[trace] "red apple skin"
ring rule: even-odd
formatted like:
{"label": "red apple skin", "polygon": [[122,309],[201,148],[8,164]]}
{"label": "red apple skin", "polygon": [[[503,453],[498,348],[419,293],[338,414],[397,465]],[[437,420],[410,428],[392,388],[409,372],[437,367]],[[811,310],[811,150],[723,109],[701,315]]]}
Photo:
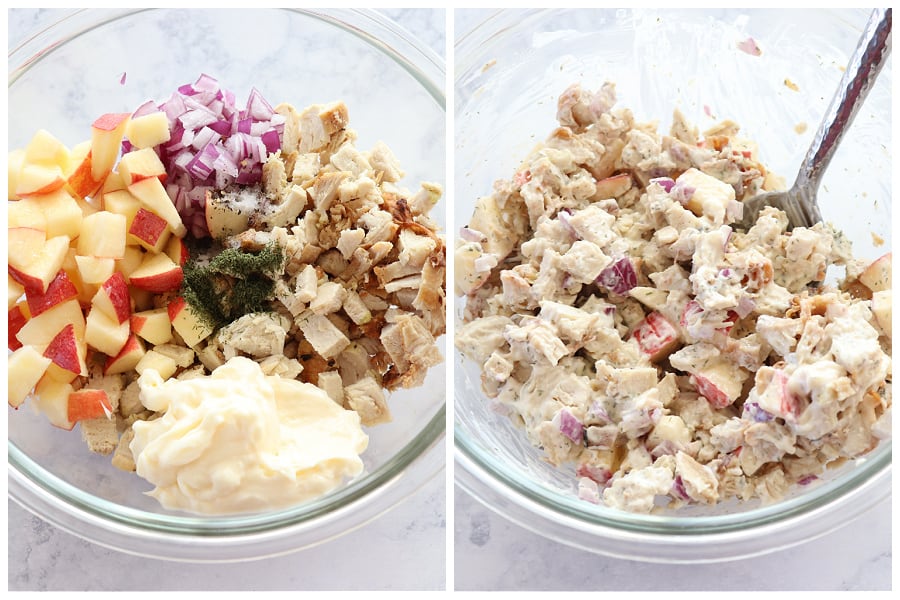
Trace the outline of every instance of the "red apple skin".
{"label": "red apple skin", "polygon": [[128,287],[123,275],[119,272],[115,272],[102,284],[98,293],[103,293],[107,295],[112,306],[115,311],[115,317],[120,324],[130,319],[131,313],[131,299]]}
{"label": "red apple skin", "polygon": [[678,333],[674,327],[661,313],[654,311],[647,315],[634,329],[631,335],[637,342],[640,349],[652,361],[656,361],[666,357],[674,350],[678,343]]}
{"label": "red apple skin", "polygon": [[22,347],[22,343],[16,337],[18,333],[28,320],[27,316],[22,309],[22,306],[17,304],[8,311],[8,349],[14,351]]}
{"label": "red apple skin", "polygon": [[91,127],[105,131],[113,131],[121,125],[123,121],[131,116],[130,113],[106,113],[97,118],[93,123]]}
{"label": "red apple skin", "polygon": [[73,423],[79,421],[103,417],[107,417],[112,411],[112,407],[105,391],[101,389],[82,389],[70,393],[68,400],[68,420]]}
{"label": "red apple skin", "polygon": [[183,280],[183,270],[179,265],[172,264],[171,268],[159,272],[137,277],[132,273],[130,278],[130,282],[133,287],[157,293],[162,293],[179,289]]}
{"label": "red apple skin", "polygon": [[157,253],[162,249],[162,245],[165,241],[165,235],[168,225],[166,221],[154,213],[142,207],[141,206],[136,214],[129,230],[129,233],[139,240],[144,247],[149,250]]}
{"label": "red apple skin", "polygon": [[732,404],[733,400],[728,397],[724,392],[717,387],[707,378],[701,375],[692,375],[691,380],[697,388],[698,393],[707,399],[710,405],[716,409],[722,409]]}
{"label": "red apple skin", "polygon": [[[104,374],[115,374],[124,372],[133,369],[145,352],[143,342],[132,332],[125,344],[118,354],[114,357],[108,357],[104,365]],[[122,361],[127,361],[127,365]]]}
{"label": "red apple skin", "polygon": [[181,238],[173,237],[169,240],[166,251],[170,258],[178,265],[183,267],[190,258],[190,254],[187,246]]}
{"label": "red apple skin", "polygon": [[28,293],[36,294],[43,294],[44,292],[43,282],[40,280],[8,264],[8,274],[16,281],[23,286],[26,292],[26,298]]}
{"label": "red apple skin", "polygon": [[83,363],[79,356],[77,347],[78,341],[75,334],[74,326],[70,324],[65,327],[56,335],[44,351],[43,356],[51,359],[59,368],[68,373],[72,373],[76,376],[83,374]]}
{"label": "red apple skin", "polygon": [[78,290],[67,274],[64,270],[60,270],[45,292],[35,289],[26,289],[26,298],[31,315],[36,316],[42,313],[56,305],[67,300],[78,297]]}
{"label": "red apple skin", "polygon": [[102,186],[104,182],[103,180],[98,181],[93,178],[92,173],[92,153],[90,150],[85,157],[68,178],[67,182],[70,189],[77,198],[93,197]]}

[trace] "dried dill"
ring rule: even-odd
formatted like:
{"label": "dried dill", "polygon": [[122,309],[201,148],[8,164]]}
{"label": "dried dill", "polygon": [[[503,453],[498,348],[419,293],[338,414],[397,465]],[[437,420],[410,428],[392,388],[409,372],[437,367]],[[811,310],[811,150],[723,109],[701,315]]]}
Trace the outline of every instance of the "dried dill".
{"label": "dried dill", "polygon": [[236,248],[223,249],[205,264],[193,259],[184,265],[184,278],[181,292],[185,299],[200,315],[206,323],[216,329],[228,324],[246,314],[269,310],[269,302],[272,298],[276,280],[283,272],[285,257],[281,247],[272,241],[256,253]]}

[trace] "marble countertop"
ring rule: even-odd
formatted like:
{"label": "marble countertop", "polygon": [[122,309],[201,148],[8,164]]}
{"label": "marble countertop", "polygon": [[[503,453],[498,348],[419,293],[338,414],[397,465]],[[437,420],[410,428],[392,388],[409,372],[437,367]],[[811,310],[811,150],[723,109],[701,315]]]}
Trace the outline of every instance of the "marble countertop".
{"label": "marble countertop", "polygon": [[[15,591],[60,590],[72,591],[133,590],[297,590],[444,589],[446,556],[446,490],[444,473],[440,473],[405,501],[364,527],[321,545],[285,556],[243,563],[218,564],[189,564],[147,559],[111,550],[77,538],[43,521],[12,501],[8,501],[8,589]],[[413,9],[391,9],[381,11],[425,42],[441,57],[445,55],[445,12],[441,10]],[[8,13],[9,48],[15,47],[27,34],[48,25],[71,11],[64,9],[10,9]]]}

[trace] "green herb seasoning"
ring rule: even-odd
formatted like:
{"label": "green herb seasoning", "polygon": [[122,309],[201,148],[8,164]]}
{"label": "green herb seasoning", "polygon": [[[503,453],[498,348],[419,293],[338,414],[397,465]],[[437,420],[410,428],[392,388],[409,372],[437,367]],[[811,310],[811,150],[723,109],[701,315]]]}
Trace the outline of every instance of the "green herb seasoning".
{"label": "green herb seasoning", "polygon": [[269,302],[272,298],[276,280],[283,272],[285,257],[282,249],[272,241],[257,253],[235,248],[226,249],[218,253],[206,265],[192,259],[184,265],[184,278],[181,292],[187,302],[200,314],[207,324],[217,329],[247,314],[269,310]]}

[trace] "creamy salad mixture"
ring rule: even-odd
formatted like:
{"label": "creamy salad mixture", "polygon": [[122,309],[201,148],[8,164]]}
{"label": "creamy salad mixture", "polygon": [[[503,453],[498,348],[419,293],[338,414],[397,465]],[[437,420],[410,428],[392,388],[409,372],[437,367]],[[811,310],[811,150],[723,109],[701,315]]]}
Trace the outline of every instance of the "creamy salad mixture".
{"label": "creamy salad mixture", "polygon": [[[498,181],[491,194],[478,199],[470,223],[461,229],[455,250],[456,290],[466,301],[454,342],[463,355],[481,366],[482,389],[495,408],[511,418],[554,466],[574,465],[574,488],[583,500],[638,513],[737,499],[771,501],[820,477],[828,467],[865,454],[890,435],[891,403],[890,254],[873,262],[853,259],[849,241],[830,224],[790,228],[785,213],[767,207],[747,232],[731,226],[742,218],[742,200],[784,185],[759,162],[755,143],[740,137],[736,123],[723,121],[701,135],[676,109],[670,133],[659,134],[655,123],[638,123],[629,109],[615,107],[615,85],[607,83],[594,93],[574,84],[558,98],[558,128],[522,162],[511,179]],[[843,268],[840,285],[825,282],[831,266]]]}
{"label": "creamy salad mixture", "polygon": [[421,385],[429,369],[443,360],[435,340],[445,332],[445,246],[430,212],[443,193],[439,185],[425,182],[414,192],[403,186],[404,170],[385,143],[360,151],[343,101],[297,108],[285,102],[272,107],[255,88],[244,107],[212,77],[203,75],[159,103],[150,100],[131,113],[101,115],[91,127],[91,138],[71,150],[45,130],[9,155],[9,405],[16,409],[26,401],[59,428],[80,430],[91,452],[112,456],[114,466],[148,479],[163,507],[207,514],[246,512],[282,507],[324,494],[362,472],[368,437],[363,428],[391,421],[387,392]]}

